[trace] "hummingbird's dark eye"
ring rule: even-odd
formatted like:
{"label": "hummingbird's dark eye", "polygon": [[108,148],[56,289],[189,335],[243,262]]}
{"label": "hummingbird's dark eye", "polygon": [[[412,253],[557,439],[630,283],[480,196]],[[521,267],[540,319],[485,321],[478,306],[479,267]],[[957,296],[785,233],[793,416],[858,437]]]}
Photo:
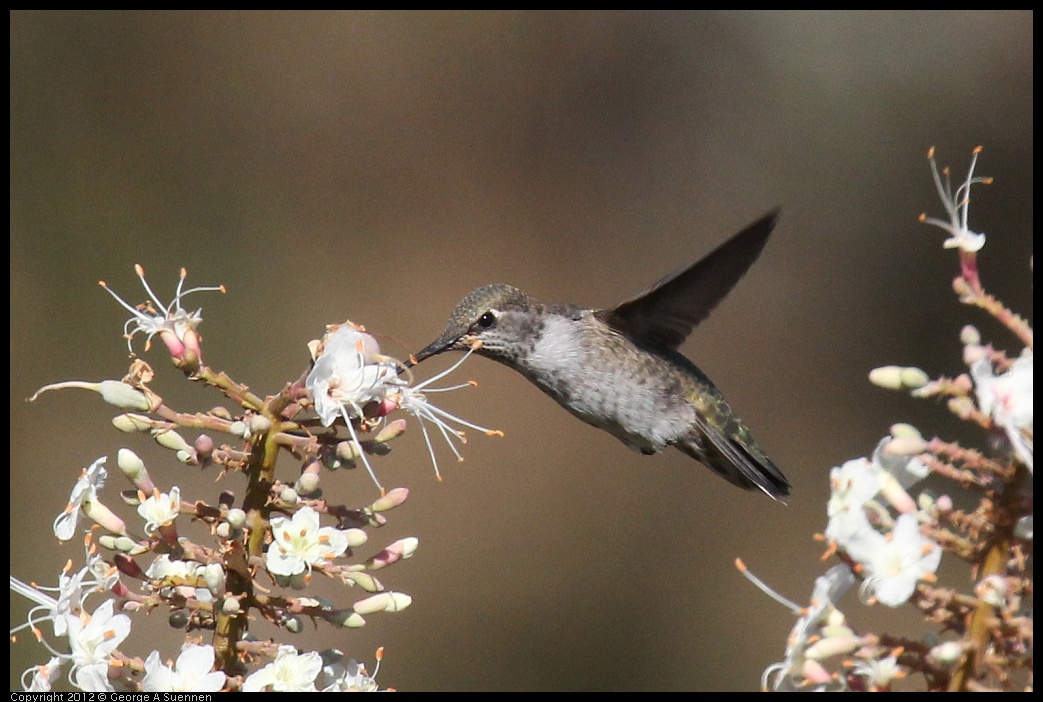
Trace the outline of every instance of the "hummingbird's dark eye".
{"label": "hummingbird's dark eye", "polygon": [[480,328],[486,329],[492,326],[496,322],[496,317],[493,312],[487,311],[476,321],[476,326]]}

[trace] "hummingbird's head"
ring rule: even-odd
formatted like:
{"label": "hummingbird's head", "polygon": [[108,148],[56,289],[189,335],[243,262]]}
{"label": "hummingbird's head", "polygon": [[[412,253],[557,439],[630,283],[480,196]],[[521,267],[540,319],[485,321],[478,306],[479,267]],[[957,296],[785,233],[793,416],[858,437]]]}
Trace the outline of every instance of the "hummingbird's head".
{"label": "hummingbird's head", "polygon": [[429,357],[451,350],[472,350],[481,355],[500,361],[510,363],[524,353],[525,346],[532,343],[539,303],[519,289],[503,284],[492,284],[477,288],[460,300],[451,314],[444,330],[438,338],[415,354],[407,365],[414,365]]}

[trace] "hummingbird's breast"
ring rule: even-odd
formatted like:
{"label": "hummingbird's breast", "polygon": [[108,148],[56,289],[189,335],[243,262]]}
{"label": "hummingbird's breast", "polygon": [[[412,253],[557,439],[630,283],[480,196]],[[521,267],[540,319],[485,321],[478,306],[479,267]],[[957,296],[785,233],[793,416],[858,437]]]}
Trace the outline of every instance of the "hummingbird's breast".
{"label": "hummingbird's breast", "polygon": [[589,424],[608,431],[634,449],[657,452],[687,434],[696,420],[695,409],[687,397],[698,388],[679,366],[666,358],[640,348],[624,336],[595,319],[589,311],[577,319],[550,314],[544,321],[542,332],[524,362],[518,364],[518,370],[573,414]]}

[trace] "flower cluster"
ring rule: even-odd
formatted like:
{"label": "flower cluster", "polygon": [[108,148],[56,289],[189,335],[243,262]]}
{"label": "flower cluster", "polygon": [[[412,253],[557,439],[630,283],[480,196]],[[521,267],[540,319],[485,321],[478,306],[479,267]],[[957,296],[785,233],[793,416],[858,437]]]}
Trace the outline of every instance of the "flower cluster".
{"label": "flower cluster", "polygon": [[426,393],[451,391],[472,386],[473,382],[435,389],[430,385],[451,373],[469,357],[470,352],[444,371],[415,385],[400,376],[409,370],[398,360],[381,354],[377,340],[360,327],[349,322],[341,325],[332,325],[322,340],[311,344],[315,364],[304,383],[323,425],[328,426],[341,419],[348,429],[353,443],[341,448],[341,455],[347,457],[360,456],[375,485],[382,487],[366,457],[366,445],[360,442],[354,428],[356,421],[364,428],[378,425],[385,416],[398,409],[403,409],[418,419],[437,477],[441,478],[425,420],[435,425],[458,460],[463,460],[453,441],[466,444],[465,433],[452,424],[469,427],[491,436],[502,436],[502,432],[485,428],[455,416],[433,405],[427,400]]}
{"label": "flower cluster", "polygon": [[[785,660],[767,667],[761,683],[766,690],[892,690],[896,681],[919,674],[927,690],[973,691],[1031,689],[1033,628],[1031,601],[1033,404],[1032,399],[1032,330],[1028,323],[985,292],[978,273],[977,258],[986,237],[967,228],[971,185],[992,181],[972,175],[981,147],[975,149],[966,180],[953,192],[947,168],[939,173],[932,148],[929,157],[933,177],[949,219],[919,218],[950,233],[943,246],[958,249],[961,272],[952,285],[963,303],[985,309],[1023,344],[1014,357],[982,341],[979,330],[967,325],[960,335],[967,372],[955,378],[933,378],[916,367],[888,366],[872,370],[870,381],[884,388],[909,391],[914,397],[943,399],[957,417],[985,431],[991,440],[987,452],[937,438],[927,440],[912,426],[897,423],[869,457],[850,460],[830,472],[830,494],[824,539],[841,562],[815,581],[810,607],[802,608],[784,599],[739,564],[739,569],[757,586],[792,609],[799,617],[787,643]],[[860,578],[863,604],[915,608],[932,630],[922,638],[855,631],[848,623],[838,601]],[[941,585],[936,575],[943,556],[966,563],[971,591]],[[909,491],[930,475],[933,487],[914,496]],[[938,495],[937,478],[949,486]]]}
{"label": "flower cluster", "polygon": [[[291,635],[303,631],[306,620],[343,628],[360,628],[372,614],[401,611],[411,604],[410,595],[387,589],[373,573],[411,557],[420,543],[413,537],[401,538],[381,548],[369,549],[370,532],[387,524],[387,513],[403,504],[409,495],[405,487],[384,491],[358,508],[326,498],[320,485],[328,471],[361,462],[380,488],[369,456],[388,454],[390,442],[404,433],[406,420],[388,417],[399,409],[419,419],[429,451],[432,446],[425,423],[434,424],[458,458],[457,444],[465,440],[459,425],[497,434],[451,415],[429,403],[424,393],[455,389],[429,387],[455,368],[416,384],[403,363],[381,354],[376,339],[352,323],[331,326],[322,340],[311,343],[312,362],[296,382],[278,384],[282,391],[264,398],[202,362],[201,311],[187,312],[181,305],[186,295],[224,287],[186,288],[183,269],[171,304],[162,303],[135,267],[149,298],[143,305],[131,306],[102,284],[133,315],[123,328],[129,346],[137,333],[162,339],[176,369],[224,394],[229,404],[201,412],[175,411],[150,386],[155,371],[144,361],[135,357],[125,378],[98,382],[71,381],[49,385],[37,392],[71,388],[88,389],[119,410],[112,424],[125,434],[150,437],[181,463],[244,479],[241,498],[228,488],[213,500],[186,498],[182,487],[154,476],[134,450],[119,449],[115,462],[127,486],[114,501],[106,492],[111,462],[103,456],[81,471],[67,503],[54,520],[53,533],[63,543],[85,532],[85,564],[77,571],[69,561],[54,587],[27,584],[11,575],[11,590],[33,602],[26,621],[11,628],[12,637],[27,629],[45,649],[48,660],[23,672],[25,690],[46,691],[62,682],[85,691],[376,691],[380,688],[365,668],[338,650],[308,651],[250,633],[251,622],[265,621]],[[166,610],[172,628],[194,633],[163,649],[135,655],[124,648],[135,616],[157,610]],[[362,593],[343,606],[305,593],[316,574]],[[281,454],[298,460],[300,473],[287,480],[274,469]],[[187,521],[205,524],[213,543],[187,537]],[[137,516],[120,515],[119,502],[136,510]],[[193,441],[184,437],[185,430],[203,430]]]}

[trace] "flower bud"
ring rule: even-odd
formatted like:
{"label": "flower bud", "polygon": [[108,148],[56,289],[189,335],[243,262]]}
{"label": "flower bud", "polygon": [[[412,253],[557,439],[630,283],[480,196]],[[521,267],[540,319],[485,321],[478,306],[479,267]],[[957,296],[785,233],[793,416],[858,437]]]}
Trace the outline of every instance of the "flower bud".
{"label": "flower bud", "polygon": [[922,387],[928,383],[930,379],[926,372],[916,367],[906,367],[901,369],[900,377],[902,385],[911,389],[916,389]]}
{"label": "flower bud", "polygon": [[151,404],[145,393],[122,382],[113,380],[108,380],[98,383],[98,391],[104,401],[121,409],[144,412],[152,410]]}
{"label": "flower bud", "polygon": [[418,539],[414,537],[409,537],[395,542],[370,559],[366,564],[370,569],[374,570],[386,567],[402,559],[408,559],[414,554],[418,544]]}
{"label": "flower bud", "polygon": [[136,579],[145,580],[148,578],[134,560],[121,553],[118,553],[114,556],[113,561],[117,569],[123,574]]}
{"label": "flower bud", "polygon": [[190,444],[176,431],[172,429],[154,429],[152,433],[154,440],[161,446],[176,451],[183,451],[192,452],[193,450]]}
{"label": "flower bud", "polygon": [[974,389],[974,384],[969,374],[963,373],[953,379],[952,384],[955,391],[969,394]]}
{"label": "flower bud", "polygon": [[41,393],[52,390],[74,388],[91,390],[97,392],[105,402],[124,410],[132,410],[146,412],[152,410],[152,405],[145,393],[123,382],[115,380],[105,380],[97,383],[81,381],[69,381],[51,384],[41,388],[28,399],[33,402]]}
{"label": "flower bud", "polygon": [[197,456],[200,461],[208,461],[212,455],[214,447],[214,440],[208,435],[204,434],[200,434],[193,443],[193,448]]}
{"label": "flower bud", "polygon": [[86,516],[110,532],[125,535],[126,529],[124,521],[114,513],[106,506],[96,498],[84,502],[82,506],[83,512]]}
{"label": "flower bud", "polygon": [[373,512],[381,512],[388,511],[404,503],[408,496],[409,492],[407,488],[399,487],[391,490],[371,504],[368,509]]}
{"label": "flower bud", "polygon": [[383,588],[382,584],[375,578],[367,573],[358,571],[350,572],[345,575],[346,580],[356,585],[367,592],[381,592]]}
{"label": "flower bud", "polygon": [[361,456],[361,447],[354,441],[341,441],[336,446],[336,456],[341,459],[347,461],[352,461]]}
{"label": "flower bud", "polygon": [[922,435],[916,427],[907,423],[895,423],[890,428],[890,433],[895,438],[904,438],[909,437],[922,438]]}
{"label": "flower bud", "polygon": [[350,610],[337,610],[323,615],[323,618],[332,625],[344,628],[361,628],[365,623],[365,619],[359,614]]}
{"label": "flower bud", "polygon": [[941,495],[935,500],[935,504],[941,515],[947,515],[951,513],[954,507],[952,499],[949,495]]}
{"label": "flower bud", "polygon": [[297,616],[288,616],[281,621],[284,627],[289,633],[298,634],[302,631],[304,627],[303,620]]}
{"label": "flower bud", "polygon": [[356,613],[364,615],[381,611],[390,612],[400,611],[408,607],[411,603],[411,597],[405,593],[389,592],[382,592],[361,600],[354,603],[353,608]]}
{"label": "flower bud", "polygon": [[117,458],[117,462],[118,466],[123,473],[137,489],[147,494],[151,494],[155,488],[155,486],[148,473],[143,462],[137,454],[127,448],[123,448],[118,451]]}
{"label": "flower bud", "polygon": [[823,638],[820,639],[807,648],[804,652],[805,657],[812,660],[824,660],[831,657],[851,653],[862,645],[862,637],[852,635]]}
{"label": "flower bud", "polygon": [[232,416],[228,409],[223,406],[219,405],[210,409],[208,413],[209,414],[220,419],[229,420],[233,417]]}
{"label": "flower bud", "polygon": [[972,325],[965,325],[960,332],[960,342],[966,345],[972,344],[976,345],[981,343],[981,337],[979,331]]}
{"label": "flower bud", "polygon": [[953,397],[948,400],[947,406],[951,412],[961,419],[966,419],[970,417],[975,410],[975,406],[972,400],[968,397]]}
{"label": "flower bud", "polygon": [[876,368],[870,371],[869,376],[869,381],[875,385],[887,389],[897,390],[902,388],[902,369],[898,366],[891,365]]}
{"label": "flower bud", "polygon": [[228,512],[226,519],[227,521],[233,528],[240,529],[244,527],[246,523],[247,515],[242,509],[237,508],[231,508]]}
{"label": "flower bud", "polygon": [[349,548],[356,548],[365,544],[368,540],[368,535],[364,530],[356,528],[350,528],[342,532],[347,539]]}
{"label": "flower bud", "polygon": [[984,359],[988,358],[987,350],[982,346],[975,344],[969,344],[964,347],[962,355],[963,362],[968,366],[971,366],[975,363]]}
{"label": "flower bud", "polygon": [[958,641],[947,641],[935,646],[928,652],[927,656],[929,660],[942,667],[947,668],[954,666],[961,658],[964,652],[965,648],[964,644]]}
{"label": "flower bud", "polygon": [[138,414],[127,413],[115,416],[112,420],[112,424],[119,430],[125,433],[132,433],[149,431],[152,429],[154,422],[146,416]]}
{"label": "flower bud", "polygon": [[320,477],[317,473],[304,472],[298,479],[294,487],[298,494],[309,495],[313,494],[318,491],[320,482]]}
{"label": "flower bud", "polygon": [[211,563],[206,565],[203,571],[203,578],[209,591],[216,597],[220,597],[224,594],[226,585],[226,578],[224,569],[219,563]]}
{"label": "flower bud", "polygon": [[249,427],[252,435],[262,434],[268,432],[272,427],[272,421],[262,415],[254,414],[249,417],[248,420]]}
{"label": "flower bud", "polygon": [[885,452],[890,455],[897,456],[910,456],[922,453],[926,450],[927,442],[921,438],[917,437],[906,436],[890,440],[885,447]]}
{"label": "flower bud", "polygon": [[147,546],[143,546],[128,536],[108,534],[102,534],[96,539],[100,546],[108,550],[131,555],[139,555],[149,550]]}
{"label": "flower bud", "polygon": [[386,424],[377,434],[373,440],[378,443],[386,443],[402,435],[405,431],[407,427],[407,422],[403,419],[396,419]]}

